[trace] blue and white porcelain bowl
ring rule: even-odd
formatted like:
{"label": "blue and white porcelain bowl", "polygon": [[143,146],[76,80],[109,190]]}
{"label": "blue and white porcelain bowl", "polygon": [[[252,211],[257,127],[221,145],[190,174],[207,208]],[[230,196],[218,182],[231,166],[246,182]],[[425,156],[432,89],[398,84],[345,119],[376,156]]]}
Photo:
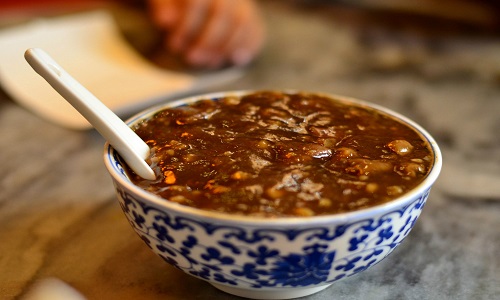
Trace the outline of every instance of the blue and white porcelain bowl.
{"label": "blue and white porcelain bowl", "polygon": [[[270,219],[238,216],[200,210],[167,201],[136,186],[129,180],[124,170],[122,161],[110,144],[105,146],[104,156],[105,164],[113,180],[120,205],[134,230],[150,249],[170,264],[188,274],[208,282],[220,290],[239,296],[256,299],[288,299],[310,295],[326,288],[335,282],[363,271],[378,263],[392,252],[411,231],[424,207],[432,185],[438,177],[442,163],[441,153],[434,139],[418,125],[404,117],[387,109],[362,101],[329,95],[333,99],[366,105],[384,112],[415,128],[430,143],[434,157],[434,163],[426,179],[413,190],[386,204],[352,212],[325,216]],[[139,114],[129,120],[130,126],[166,107],[178,106],[201,99],[213,99],[228,95],[243,94],[247,92],[230,92],[197,96],[154,107]]]}

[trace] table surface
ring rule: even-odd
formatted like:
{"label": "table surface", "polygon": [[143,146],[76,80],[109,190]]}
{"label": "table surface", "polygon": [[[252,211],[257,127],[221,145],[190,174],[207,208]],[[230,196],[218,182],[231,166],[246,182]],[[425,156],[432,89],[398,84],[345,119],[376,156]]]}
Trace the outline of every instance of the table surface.
{"label": "table surface", "polygon": [[[262,4],[269,30],[268,43],[262,54],[242,78],[212,90],[261,89],[287,88],[333,93],[369,100],[397,111],[418,122],[436,138],[444,155],[443,169],[420,218],[410,235],[386,260],[367,271],[335,283],[327,289],[303,299],[492,299],[500,295],[500,58],[500,39],[496,36],[430,32],[410,26],[387,26],[350,9],[305,7],[297,2],[266,1]],[[72,131],[49,123],[16,104],[0,90],[0,271],[0,299],[21,299],[34,285],[48,278],[57,278],[73,287],[88,299],[236,299],[166,264],[152,253],[136,235],[124,217],[116,200],[112,183],[102,161],[103,139],[94,131]]]}

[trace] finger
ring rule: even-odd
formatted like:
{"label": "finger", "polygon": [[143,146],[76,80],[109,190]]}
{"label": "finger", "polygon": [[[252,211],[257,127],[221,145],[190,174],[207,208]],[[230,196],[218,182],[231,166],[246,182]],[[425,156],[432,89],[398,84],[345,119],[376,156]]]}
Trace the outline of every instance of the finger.
{"label": "finger", "polygon": [[241,48],[241,47],[246,48],[248,28],[243,22],[238,22],[233,25],[231,31],[227,33],[227,37],[225,39],[221,44],[217,46],[217,49],[211,51],[215,52],[213,53],[218,53],[218,55],[224,57],[223,61],[227,63],[233,62],[232,56],[235,54],[236,49]]}
{"label": "finger", "polygon": [[191,44],[193,39],[196,37],[196,33],[203,25],[205,21],[209,2],[204,0],[187,0],[181,1],[183,4],[181,8],[180,16],[178,24],[173,26],[168,42],[168,47],[175,52],[180,52],[186,49]]}
{"label": "finger", "polygon": [[207,14],[206,21],[202,28],[190,47],[187,56],[188,61],[196,65],[213,64],[213,62],[218,62],[224,59],[224,53],[221,52],[221,45],[225,44],[231,33],[234,29],[234,19],[233,6],[238,3],[232,0],[214,0]]}
{"label": "finger", "polygon": [[224,53],[228,62],[237,65],[246,65],[259,53],[264,43],[265,37],[265,32],[263,22],[255,9],[254,10],[246,8],[247,9],[242,9],[238,17],[238,25],[234,27],[231,35],[220,51]]}

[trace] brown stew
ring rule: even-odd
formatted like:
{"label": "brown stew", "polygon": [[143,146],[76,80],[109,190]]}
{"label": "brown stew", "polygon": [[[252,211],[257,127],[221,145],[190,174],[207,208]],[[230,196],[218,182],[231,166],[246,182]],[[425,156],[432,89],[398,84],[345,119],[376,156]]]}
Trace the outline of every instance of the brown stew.
{"label": "brown stew", "polygon": [[391,117],[366,107],[349,105],[320,95],[304,93],[289,94],[280,92],[257,92],[245,96],[203,100],[184,106],[166,109],[135,126],[134,130],[152,149],[150,163],[158,176],[156,181],[144,180],[129,171],[132,181],[139,186],[170,201],[206,210],[243,215],[270,217],[327,215],[356,210],[387,202],[410,190],[425,178],[433,161],[429,146],[416,131]]}

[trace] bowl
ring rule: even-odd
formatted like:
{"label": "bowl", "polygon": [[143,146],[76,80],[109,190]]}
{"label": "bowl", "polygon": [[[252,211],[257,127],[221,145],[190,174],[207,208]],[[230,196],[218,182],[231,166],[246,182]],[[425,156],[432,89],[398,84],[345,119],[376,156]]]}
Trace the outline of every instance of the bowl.
{"label": "bowl", "polygon": [[[366,270],[383,260],[400,244],[411,231],[423,209],[432,186],[439,174],[442,164],[442,157],[438,146],[430,134],[414,122],[395,112],[371,103],[335,95],[326,95],[335,100],[369,107],[388,115],[413,128],[429,143],[434,161],[425,179],[410,191],[387,203],[355,211],[324,216],[271,218],[255,218],[202,210],[167,201],[133,184],[128,177],[124,163],[116,152],[109,144],[105,144],[104,155],[105,165],[112,178],[120,206],[133,229],[151,250],[166,262],[192,276],[208,282],[222,291],[242,297],[257,299],[288,299],[306,296],[321,291],[335,282]],[[163,108],[179,106],[202,99],[215,99],[229,95],[243,95],[251,91],[235,91],[201,95],[187,98],[150,108],[129,119],[127,123],[131,126],[150,116]]]}

